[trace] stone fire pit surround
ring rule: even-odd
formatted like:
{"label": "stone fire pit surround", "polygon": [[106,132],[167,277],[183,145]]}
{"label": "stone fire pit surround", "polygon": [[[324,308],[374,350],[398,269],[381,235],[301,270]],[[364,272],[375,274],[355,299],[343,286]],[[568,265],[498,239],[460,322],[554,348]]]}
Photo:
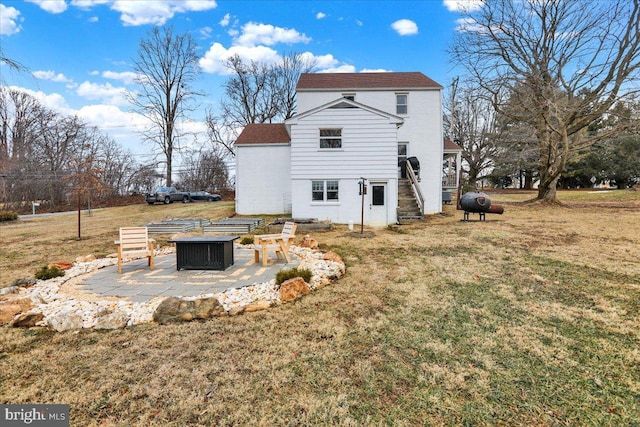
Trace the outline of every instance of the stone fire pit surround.
{"label": "stone fire pit surround", "polygon": [[[5,293],[12,290],[14,300],[31,301],[31,307],[15,316],[10,323],[14,326],[45,326],[60,332],[69,330],[92,329],[117,329],[155,321],[160,324],[221,316],[234,315],[264,309],[294,300],[307,293],[327,285],[343,276],[346,270],[345,264],[338,254],[292,245],[289,252],[300,259],[299,269],[310,269],[313,275],[310,283],[301,286],[300,280],[293,279],[279,286],[275,285],[275,278],[267,282],[253,284],[240,288],[229,289],[217,294],[205,294],[192,297],[158,297],[146,302],[133,302],[123,299],[112,299],[81,298],[61,292],[62,286],[71,280],[117,263],[115,258],[104,258],[86,262],[77,262],[61,277],[48,280],[38,280],[33,286],[10,289],[5,288]],[[164,255],[174,253],[176,248],[166,247],[158,250],[155,255]]]}

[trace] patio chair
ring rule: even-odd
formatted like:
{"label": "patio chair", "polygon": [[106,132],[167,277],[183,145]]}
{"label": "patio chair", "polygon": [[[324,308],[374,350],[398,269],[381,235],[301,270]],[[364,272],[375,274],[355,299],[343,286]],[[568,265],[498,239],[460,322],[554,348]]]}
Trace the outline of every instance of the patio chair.
{"label": "patio chair", "polygon": [[278,234],[255,235],[254,238],[255,253],[254,254],[256,263],[259,263],[260,253],[262,253],[262,265],[267,267],[267,250],[274,250],[278,259],[286,259],[287,263],[291,262],[289,254],[289,248],[291,244],[294,241],[297,224],[293,222],[285,222],[282,232]]}
{"label": "patio chair", "polygon": [[119,229],[119,240],[115,242],[118,248],[118,273],[122,274],[122,266],[123,258],[147,257],[149,269],[154,270],[154,246],[155,240],[148,237],[148,229],[145,227],[123,227]]}

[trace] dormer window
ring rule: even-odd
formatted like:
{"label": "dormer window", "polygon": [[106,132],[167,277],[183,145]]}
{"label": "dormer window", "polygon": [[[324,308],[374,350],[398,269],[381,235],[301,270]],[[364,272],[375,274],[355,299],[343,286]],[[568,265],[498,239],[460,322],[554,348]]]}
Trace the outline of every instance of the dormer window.
{"label": "dormer window", "polygon": [[406,94],[396,94],[396,114],[401,115],[406,115],[408,112],[408,95]]}

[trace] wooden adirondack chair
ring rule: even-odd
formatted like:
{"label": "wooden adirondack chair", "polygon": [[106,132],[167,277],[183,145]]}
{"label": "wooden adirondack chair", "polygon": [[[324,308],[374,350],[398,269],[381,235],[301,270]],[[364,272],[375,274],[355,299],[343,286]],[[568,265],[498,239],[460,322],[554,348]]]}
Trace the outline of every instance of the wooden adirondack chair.
{"label": "wooden adirondack chair", "polygon": [[294,242],[297,224],[293,222],[285,222],[282,232],[278,234],[274,234],[258,235],[254,236],[255,256],[255,262],[258,263],[260,258],[260,253],[262,253],[262,265],[267,267],[267,251],[270,249],[275,250],[277,258],[280,259],[285,258],[287,262],[291,262],[289,254],[289,246]]}
{"label": "wooden adirondack chair", "polygon": [[120,239],[114,243],[118,246],[118,273],[122,274],[122,266],[123,258],[141,257],[143,256],[147,257],[149,266],[152,271],[154,268],[154,246],[155,240],[148,237],[148,229],[145,227],[122,227],[119,231]]}

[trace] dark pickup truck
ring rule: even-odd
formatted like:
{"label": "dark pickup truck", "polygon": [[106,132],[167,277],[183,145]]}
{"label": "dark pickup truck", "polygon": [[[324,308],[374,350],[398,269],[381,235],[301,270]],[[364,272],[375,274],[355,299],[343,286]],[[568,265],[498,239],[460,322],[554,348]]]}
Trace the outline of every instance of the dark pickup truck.
{"label": "dark pickup truck", "polygon": [[176,190],[176,188],[172,187],[160,187],[153,193],[146,193],[146,199],[147,203],[152,204],[158,202],[162,203],[167,204],[171,203],[175,201],[181,201],[184,203],[188,203],[190,199],[189,193]]}

